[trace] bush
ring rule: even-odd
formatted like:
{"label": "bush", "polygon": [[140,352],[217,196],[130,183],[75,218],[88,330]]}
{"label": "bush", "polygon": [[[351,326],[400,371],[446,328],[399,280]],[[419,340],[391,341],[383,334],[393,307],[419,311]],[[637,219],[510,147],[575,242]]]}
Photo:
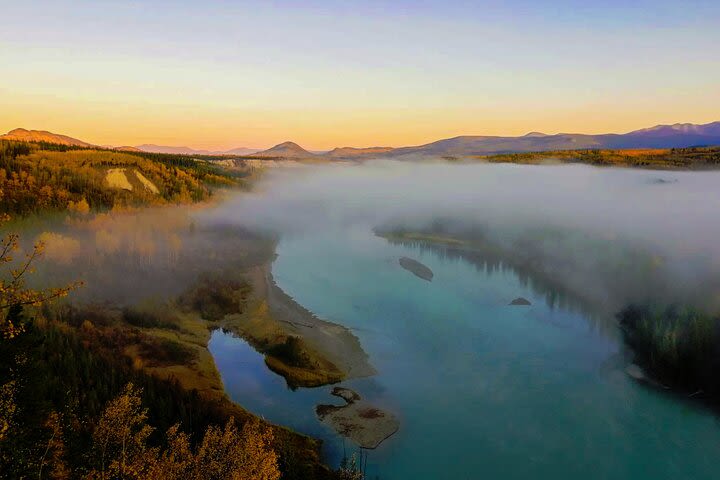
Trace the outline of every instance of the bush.
{"label": "bush", "polygon": [[142,336],[140,343],[140,354],[149,366],[186,365],[194,361],[198,356],[197,352],[191,348],[173,340],[148,336]]}
{"label": "bush", "polygon": [[245,309],[246,298],[250,290],[249,284],[243,282],[221,278],[216,276],[202,275],[199,280],[197,285],[181,296],[180,303],[183,307],[199,312],[202,318],[211,321],[219,321],[226,315],[231,314],[242,313]]}
{"label": "bush", "polygon": [[163,316],[156,312],[142,311],[127,307],[123,309],[122,315],[123,321],[130,325],[142,328],[158,328],[179,331],[180,329],[177,318],[172,316]]}
{"label": "bush", "polygon": [[302,368],[310,368],[314,367],[316,362],[313,362],[311,356],[307,351],[303,341],[298,337],[292,336],[288,336],[284,343],[274,346],[268,353],[290,366]]}

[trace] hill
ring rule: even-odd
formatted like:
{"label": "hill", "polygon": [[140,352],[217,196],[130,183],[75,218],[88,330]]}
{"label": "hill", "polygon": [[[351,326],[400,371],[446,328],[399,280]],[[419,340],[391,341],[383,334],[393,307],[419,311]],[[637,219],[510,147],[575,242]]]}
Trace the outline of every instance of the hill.
{"label": "hill", "polygon": [[[701,146],[720,146],[720,121],[706,124],[677,123],[670,125],[658,125],[621,134],[576,134],[570,133],[548,134],[534,131],[521,136],[458,136],[421,145],[396,148],[386,147],[372,147],[366,148],[342,147],[323,153],[314,153],[306,150],[296,143],[287,141],[264,151],[243,147],[222,151],[199,150],[184,146],[167,146],[152,144],[106,148],[123,151],[178,155],[207,156],[250,156],[262,158],[291,159],[356,159],[380,157],[391,157],[411,159],[417,156],[470,156],[555,151],[600,149],[605,150],[687,148]],[[45,131],[29,130],[18,128],[4,135],[0,135],[0,139],[28,142],[37,142],[87,148],[98,148],[86,142],[67,136]]]}
{"label": "hill", "polygon": [[239,147],[221,152],[217,152],[218,154],[233,155],[243,156],[246,155],[252,155],[258,152],[260,150],[251,148],[243,147]]}
{"label": "hill", "polygon": [[215,153],[208,150],[198,150],[183,146],[168,146],[152,144],[144,144],[136,146],[138,150],[151,153],[173,154],[188,155],[209,155]]}
{"label": "hill", "polygon": [[51,132],[38,130],[29,130],[22,128],[17,128],[3,135],[0,135],[0,140],[8,140],[26,142],[40,142],[70,146],[87,147],[91,147],[94,145],[68,136],[57,134]]}
{"label": "hill", "polygon": [[0,214],[24,215],[49,211],[102,211],[147,205],[199,202],[211,197],[215,186],[241,185],[243,173],[239,170],[227,170],[210,163],[211,157],[197,161],[186,156],[80,147],[72,145],[59,145],[48,143],[34,143],[0,140]]}
{"label": "hill", "polygon": [[276,158],[313,158],[318,156],[304,149],[294,142],[286,141],[271,148],[254,154],[253,156],[259,157]]}
{"label": "hill", "polygon": [[328,152],[324,155],[333,158],[352,158],[365,157],[380,156],[388,153],[392,151],[393,147],[371,147],[365,148],[343,147],[339,147]]}

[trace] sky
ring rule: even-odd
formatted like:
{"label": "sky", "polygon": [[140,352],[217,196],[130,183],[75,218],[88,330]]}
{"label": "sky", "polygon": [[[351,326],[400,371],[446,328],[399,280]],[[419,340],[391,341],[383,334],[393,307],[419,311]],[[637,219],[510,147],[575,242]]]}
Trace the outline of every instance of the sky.
{"label": "sky", "polygon": [[149,143],[216,149],[243,147],[265,148],[290,139],[313,151],[342,146],[395,146],[416,145],[458,135],[521,135],[530,131],[588,133],[624,132],[663,123],[720,121],[720,3],[716,1],[489,1],[256,1],[106,1],[0,0],[0,132],[20,127],[66,134],[95,144],[130,145]]}

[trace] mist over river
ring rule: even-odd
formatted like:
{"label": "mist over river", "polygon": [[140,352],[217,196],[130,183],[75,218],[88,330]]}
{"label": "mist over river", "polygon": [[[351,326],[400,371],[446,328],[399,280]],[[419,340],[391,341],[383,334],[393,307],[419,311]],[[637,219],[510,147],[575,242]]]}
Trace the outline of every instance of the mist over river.
{"label": "mist over river", "polygon": [[[253,194],[240,195],[202,216],[209,223],[236,224],[276,235],[280,239],[272,272],[278,285],[298,302],[321,318],[352,328],[378,374],[341,383],[400,418],[400,431],[367,455],[368,478],[474,478],[711,479],[720,474],[720,423],[713,412],[684,398],[637,383],[624,372],[631,358],[621,342],[614,313],[627,302],[686,302],[714,312],[720,305],[720,174],[713,172],[682,172],[597,168],[585,166],[456,165],[443,163],[370,162],[362,165],[308,167],[270,173]],[[325,439],[327,459],[334,464],[354,447],[316,420],[314,408],[318,403],[340,403],[329,395],[330,387],[288,390],[283,379],[266,369],[261,356],[241,340],[216,330],[209,344],[230,397],[267,419]],[[444,237],[480,239],[489,247],[483,255],[466,256],[445,245],[393,240],[386,232],[440,232]],[[433,271],[432,282],[418,278],[398,265],[400,256],[418,260]],[[518,296],[530,300],[531,306],[508,306]]]}

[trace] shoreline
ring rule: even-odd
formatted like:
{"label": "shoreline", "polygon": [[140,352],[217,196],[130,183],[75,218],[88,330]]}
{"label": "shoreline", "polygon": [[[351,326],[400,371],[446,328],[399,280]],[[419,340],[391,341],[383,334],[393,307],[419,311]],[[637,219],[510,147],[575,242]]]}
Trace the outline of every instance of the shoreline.
{"label": "shoreline", "polygon": [[[297,302],[279,287],[272,276],[272,264],[276,256],[248,269],[245,276],[252,287],[251,306],[245,314],[228,316],[220,325],[238,335],[265,356],[266,365],[274,372],[284,377],[290,387],[316,387],[337,383],[347,379],[371,376],[376,373],[358,339],[348,328],[319,318]],[[294,350],[288,353],[283,347],[291,342]]]}

